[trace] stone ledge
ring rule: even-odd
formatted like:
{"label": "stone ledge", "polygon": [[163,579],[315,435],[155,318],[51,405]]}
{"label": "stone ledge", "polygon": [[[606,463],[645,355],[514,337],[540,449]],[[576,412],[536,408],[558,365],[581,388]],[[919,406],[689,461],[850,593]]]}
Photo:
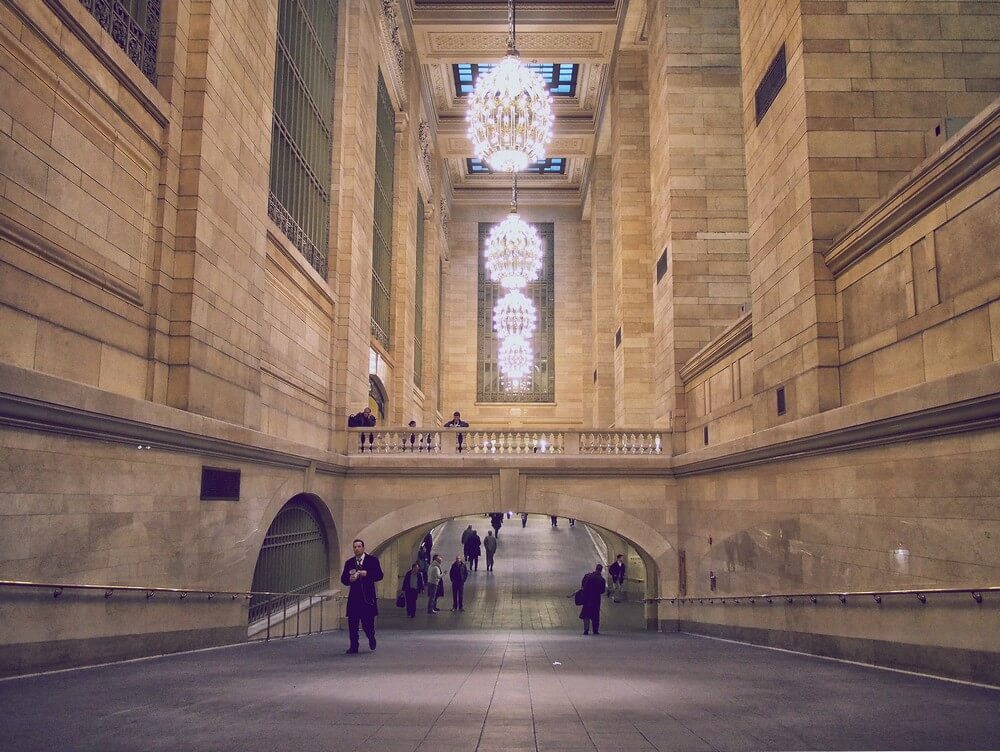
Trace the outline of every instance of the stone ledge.
{"label": "stone ledge", "polygon": [[128,634],[77,639],[0,645],[0,678],[36,672],[89,666],[132,659],[247,642],[246,627],[236,626],[137,634]]}
{"label": "stone ledge", "polygon": [[694,355],[681,367],[679,374],[682,380],[687,383],[716,363],[720,361],[739,347],[752,339],[752,317],[751,312],[747,312],[720,335]]}
{"label": "stone ledge", "polygon": [[[1000,686],[1000,654],[994,652],[893,642],[878,639],[860,638],[784,630],[737,626],[682,620],[677,620],[677,631],[726,639],[869,664],[873,666],[928,673],[951,678]],[[661,627],[661,631],[676,631],[669,628],[672,620],[665,620],[666,630]]]}
{"label": "stone ledge", "polygon": [[838,275],[870,253],[882,246],[896,234],[968,182],[974,180],[993,166],[1000,157],[1000,98],[969,123],[937,153],[922,163],[887,197],[871,209],[847,231],[836,239],[823,256],[833,275]]}

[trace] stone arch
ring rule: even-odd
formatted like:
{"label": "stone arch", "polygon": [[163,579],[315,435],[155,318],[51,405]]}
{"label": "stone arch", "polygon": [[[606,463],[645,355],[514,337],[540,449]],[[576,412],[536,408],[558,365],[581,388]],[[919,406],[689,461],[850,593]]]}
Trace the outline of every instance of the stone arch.
{"label": "stone arch", "polygon": [[295,481],[289,479],[272,498],[261,515],[248,543],[249,547],[247,559],[249,569],[244,574],[243,579],[248,590],[252,583],[258,557],[268,530],[280,511],[292,500],[301,499],[308,501],[320,520],[326,539],[328,555],[328,565],[331,587],[339,581],[340,571],[339,559],[340,545],[338,533],[332,512],[324,499],[317,494],[305,491],[289,492],[289,487],[296,488]]}
{"label": "stone arch", "polygon": [[[647,598],[657,598],[664,589],[663,573],[672,571],[674,546],[662,535],[643,521],[626,512],[596,500],[559,494],[544,493],[524,503],[519,511],[537,514],[572,517],[581,522],[608,529],[630,542],[640,554],[647,569]],[[429,527],[449,519],[495,511],[496,503],[484,495],[470,494],[457,494],[448,496],[415,501],[392,511],[370,522],[351,538],[359,538],[365,541],[367,550],[374,551],[395,539],[416,529]],[[659,623],[657,603],[648,603],[646,609],[646,623],[652,629]]]}

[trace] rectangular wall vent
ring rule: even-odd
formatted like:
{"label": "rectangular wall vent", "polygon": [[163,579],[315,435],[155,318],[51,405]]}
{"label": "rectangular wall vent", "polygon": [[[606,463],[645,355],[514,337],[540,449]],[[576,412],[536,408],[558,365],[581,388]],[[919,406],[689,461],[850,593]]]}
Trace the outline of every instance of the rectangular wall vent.
{"label": "rectangular wall vent", "polygon": [[777,413],[780,416],[786,414],[786,404],[785,387],[778,387],[776,391]]}
{"label": "rectangular wall vent", "polygon": [[707,425],[703,427],[703,442],[706,447],[709,443],[709,428]]}
{"label": "rectangular wall vent", "polygon": [[201,478],[201,500],[229,500],[238,501],[240,497],[240,481],[241,471],[203,466]]}
{"label": "rectangular wall vent", "polygon": [[615,337],[615,347],[617,348],[621,346],[622,342],[622,329],[623,328],[619,327],[616,332]]}
{"label": "rectangular wall vent", "polygon": [[786,81],[786,66],[785,47],[782,45],[763,77],[755,92],[755,113],[756,123],[759,124],[783,87]]}
{"label": "rectangular wall vent", "polygon": [[668,268],[667,253],[666,249],[663,250],[656,264],[656,279],[658,284],[662,280],[666,273]]}

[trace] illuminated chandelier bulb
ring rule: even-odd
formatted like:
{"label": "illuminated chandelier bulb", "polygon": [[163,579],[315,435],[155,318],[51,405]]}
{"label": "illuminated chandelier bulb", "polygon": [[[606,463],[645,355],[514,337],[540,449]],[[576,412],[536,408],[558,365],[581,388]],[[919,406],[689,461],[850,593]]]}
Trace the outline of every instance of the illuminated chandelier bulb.
{"label": "illuminated chandelier bulb", "polygon": [[487,237],[485,251],[485,265],[492,281],[508,289],[518,289],[537,279],[542,267],[542,243],[534,227],[524,222],[516,212],[512,212],[500,223],[494,226]]}
{"label": "illuminated chandelier bulb", "polygon": [[523,64],[514,50],[509,49],[507,55],[501,62],[479,77],[470,98],[467,118],[475,155],[486,162],[494,171],[513,172],[524,170],[531,163],[545,158],[545,148],[551,140],[553,121],[552,100],[540,75]]}
{"label": "illuminated chandelier bulb", "polygon": [[524,379],[530,374],[533,367],[533,354],[530,344],[525,338],[518,336],[509,336],[502,341],[498,350],[498,363],[501,373],[509,379],[516,380]]}
{"label": "illuminated chandelier bulb", "polygon": [[515,336],[528,339],[533,335],[536,321],[536,312],[535,307],[531,300],[518,290],[512,290],[502,297],[495,306],[493,316],[494,327],[499,337],[505,339]]}

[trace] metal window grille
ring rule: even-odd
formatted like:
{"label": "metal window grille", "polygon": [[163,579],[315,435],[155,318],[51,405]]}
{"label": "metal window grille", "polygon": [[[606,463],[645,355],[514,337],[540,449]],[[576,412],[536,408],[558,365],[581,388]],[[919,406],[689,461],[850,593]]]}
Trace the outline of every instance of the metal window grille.
{"label": "metal window grille", "polygon": [[334,73],[336,46],[337,7],[333,0],[280,0],[278,13],[268,214],[314,268],[325,277],[328,269],[328,253],[332,144]]}
{"label": "metal window grille", "polygon": [[[533,162],[519,172],[523,174],[546,175],[566,175],[567,159],[563,157],[550,157]],[[466,158],[467,175],[484,175],[493,174],[493,170],[480,158]]]}
{"label": "metal window grille", "polygon": [[395,127],[395,114],[387,87],[379,71],[378,86],[376,139],[372,286],[371,335],[388,348],[390,344],[390,326],[393,198]]}
{"label": "metal window grille", "polygon": [[[283,507],[270,526],[264,539],[255,569],[251,591],[310,594],[325,590],[329,585],[329,570],[328,547],[323,527],[309,501],[294,499]],[[249,608],[249,621],[252,623],[268,614],[268,596],[252,596]]]}
{"label": "metal window grille", "polygon": [[[571,97],[575,95],[577,86],[579,65],[575,63],[529,63],[528,67],[542,76],[548,88],[550,94],[555,97]],[[480,75],[492,69],[492,64],[484,63],[460,63],[452,65],[456,96],[461,97],[467,96],[474,90],[475,82]]]}
{"label": "metal window grille", "polygon": [[416,219],[416,256],[414,316],[414,348],[413,375],[414,383],[418,388],[422,388],[423,354],[424,296],[425,223],[425,210],[423,200],[418,191]]}
{"label": "metal window grille", "polygon": [[526,389],[515,391],[505,389],[501,382],[497,360],[499,340],[493,327],[493,310],[497,301],[504,293],[503,287],[489,280],[484,257],[485,243],[491,224],[479,223],[479,231],[477,400],[481,402],[554,402],[554,226],[551,222],[536,225],[544,247],[542,270],[537,281],[527,285],[523,293],[535,304],[538,317],[538,329],[531,340],[536,360],[531,382]]}
{"label": "metal window grille", "polygon": [[160,20],[161,0],[81,0],[82,4],[109,34],[118,46],[124,51],[150,82],[156,85],[157,79],[156,67]]}

